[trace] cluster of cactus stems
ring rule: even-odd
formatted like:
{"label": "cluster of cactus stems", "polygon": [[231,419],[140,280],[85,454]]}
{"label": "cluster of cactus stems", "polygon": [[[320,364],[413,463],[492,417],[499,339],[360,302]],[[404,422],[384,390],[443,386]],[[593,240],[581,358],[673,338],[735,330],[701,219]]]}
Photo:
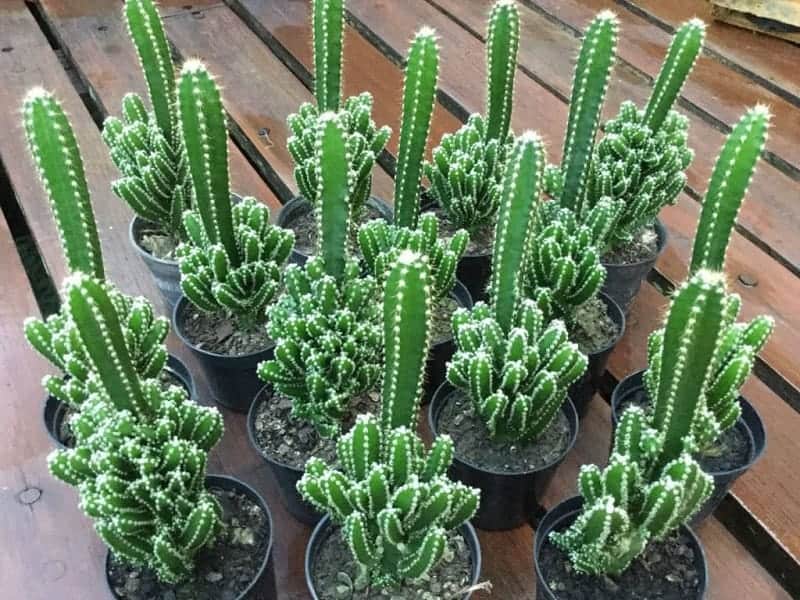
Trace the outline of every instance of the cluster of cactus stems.
{"label": "cluster of cactus stems", "polygon": [[358,235],[358,242],[368,270],[383,282],[401,251],[409,249],[426,257],[431,274],[434,298],[439,299],[449,294],[455,283],[457,265],[467,246],[469,239],[467,231],[459,230],[448,240],[440,239],[438,218],[430,212],[420,216],[420,185],[423,161],[435,100],[439,58],[438,48],[434,31],[424,27],[416,34],[409,51],[409,57],[405,72],[399,153],[395,183],[394,224],[389,224],[382,220],[374,220],[361,226]]}
{"label": "cluster of cactus stems", "polygon": [[[23,103],[24,126],[29,149],[51,207],[69,272],[80,272],[104,282],[104,271],[101,249],[79,147],[70,123],[61,105],[53,95],[40,88],[34,88],[26,96]],[[69,331],[66,317],[59,311],[43,320],[31,317],[25,321],[25,335],[32,347],[67,377],[46,375],[43,384],[49,394],[79,410],[89,393],[87,387],[92,371],[84,356],[69,350]],[[167,357],[164,341],[169,329],[168,320],[155,315],[151,304],[141,297],[133,298],[124,295],[104,283],[118,313],[122,316],[122,324],[127,350],[139,375],[148,378],[157,376],[165,365]]]}
{"label": "cluster of cactus stems", "polygon": [[341,115],[328,112],[318,122],[316,147],[321,158],[317,166],[320,203],[317,211],[320,252],[303,266],[291,265],[286,269],[284,279],[285,291],[269,311],[269,333],[276,343],[274,359],[260,364],[257,372],[261,378],[273,384],[277,391],[293,400],[293,415],[313,424],[321,436],[329,437],[338,434],[353,397],[373,389],[380,375],[381,341],[378,307],[375,302],[379,287],[373,277],[361,276],[359,263],[347,254],[350,211],[351,172],[347,168],[347,134]]}
{"label": "cluster of cactus stems", "polygon": [[544,169],[544,150],[542,140],[532,132],[521,136],[512,149],[505,175],[496,227],[492,274],[490,285],[491,306],[479,302],[471,311],[460,309],[452,316],[456,350],[447,372],[448,382],[466,392],[492,437],[503,440],[527,442],[535,439],[550,426],[565,400],[568,387],[582,375],[588,360],[568,338],[566,327],[560,319],[548,322],[534,301],[525,298],[521,273],[527,259],[526,250],[528,239],[535,222]]}
{"label": "cluster of cactus stems", "polygon": [[513,0],[500,0],[494,5],[489,18],[487,37],[487,116],[471,115],[466,124],[457,131],[443,136],[439,146],[433,150],[432,160],[424,164],[424,173],[430,183],[429,194],[443,210],[452,224],[473,233],[483,227],[492,225],[498,210],[502,185],[502,175],[508,153],[513,142],[510,125],[519,41],[519,13]]}
{"label": "cluster of cactus stems", "polygon": [[305,499],[329,515],[341,527],[342,535],[360,568],[360,582],[380,587],[391,587],[422,578],[439,562],[446,548],[448,532],[456,529],[472,517],[479,505],[479,491],[448,479],[446,473],[453,456],[453,442],[448,436],[439,436],[428,451],[414,431],[428,349],[432,299],[428,269],[423,256],[408,250],[401,253],[385,284],[383,307],[383,321],[386,359],[384,368],[381,416],[360,415],[351,430],[337,444],[338,468],[331,467],[317,458],[311,458],[297,487]]}
{"label": "cluster of cactus stems", "polygon": [[195,209],[184,213],[183,221],[188,240],[178,247],[182,291],[192,304],[202,311],[223,313],[232,316],[242,328],[251,328],[266,319],[266,308],[275,298],[280,288],[281,270],[291,252],[294,242],[293,233],[272,225],[268,208],[253,198],[247,197],[234,204],[230,194],[227,137],[224,109],[219,90],[212,76],[201,62],[191,59],[183,66],[178,84],[178,101],[181,131],[194,190]]}
{"label": "cluster of cactus stems", "polygon": [[391,129],[387,126],[377,127],[371,117],[373,98],[367,91],[341,102],[344,16],[344,0],[313,0],[313,42],[315,73],[314,87],[316,106],[310,103],[303,103],[297,113],[289,115],[287,121],[291,134],[287,142],[287,148],[295,163],[294,175],[300,194],[317,207],[320,201],[317,174],[320,157],[317,153],[317,129],[322,114],[329,111],[340,112],[345,128],[347,145],[348,169],[352,171],[350,197],[353,224],[358,223],[371,191],[373,166],[391,135]]}
{"label": "cluster of cactus stems", "polygon": [[205,487],[207,454],[223,435],[223,421],[216,409],[200,406],[190,401],[183,389],[173,386],[165,390],[158,380],[141,377],[131,357],[122,324],[123,318],[103,283],[82,274],[75,274],[66,282],[65,311],[70,333],[66,338],[71,354],[85,360],[92,373],[89,384],[91,391],[80,412],[71,422],[76,441],[74,449],[54,451],[48,458],[49,469],[55,477],[78,489],[81,509],[93,520],[98,534],[116,556],[134,565],[152,568],[162,581],[178,584],[192,573],[194,555],[214,539],[220,527],[221,508]]}
{"label": "cluster of cactus stems", "polygon": [[182,218],[183,213],[191,204],[191,181],[181,142],[177,115],[175,73],[169,47],[157,9],[152,0],[126,0],[124,12],[129,34],[135,46],[147,86],[152,111],[148,111],[139,95],[130,92],[123,98],[121,117],[107,117],[103,127],[103,138],[122,177],[112,183],[113,192],[125,201],[138,216],[159,226],[177,241],[184,237]]}
{"label": "cluster of cactus stems", "polygon": [[648,367],[644,379],[649,401],[648,407],[628,407],[620,419],[609,464],[603,471],[593,464],[581,469],[578,484],[585,503],[579,518],[564,532],[551,534],[553,541],[568,553],[577,570],[594,574],[619,574],[643,551],[650,540],[662,539],[677,527],[687,522],[712,492],[712,480],[692,457],[718,439],[720,434],[734,425],[740,416],[739,390],[752,370],[754,359],[773,329],[773,320],[762,315],[747,323],[736,323],[741,303],[739,296],[727,292],[722,270],[733,225],[766,138],[770,113],[760,105],[747,112],[729,135],[717,161],[706,194],[694,244],[690,278],[673,296],[664,328],[652,333],[648,343]]}

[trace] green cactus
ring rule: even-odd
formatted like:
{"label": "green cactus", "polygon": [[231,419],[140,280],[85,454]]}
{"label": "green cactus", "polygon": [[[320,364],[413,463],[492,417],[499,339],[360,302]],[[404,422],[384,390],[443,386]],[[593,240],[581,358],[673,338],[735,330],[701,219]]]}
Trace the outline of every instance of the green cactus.
{"label": "green cactus", "polygon": [[333,111],[338,111],[341,99],[344,16],[344,0],[314,0],[312,12],[313,49],[315,74],[314,87],[314,93],[320,112]]}
{"label": "green cactus", "polygon": [[405,72],[399,150],[395,177],[394,200],[394,222],[399,226],[412,229],[416,227],[419,216],[419,198],[423,159],[436,97],[436,87],[438,75],[439,55],[435,34],[431,28],[423,27],[415,36],[408,53],[408,60]]}
{"label": "green cactus", "polygon": [[164,582],[177,584],[192,573],[194,554],[214,539],[219,529],[220,506],[204,487],[207,453],[223,435],[223,421],[216,409],[199,406],[189,401],[184,390],[174,386],[165,391],[156,379],[140,379],[126,347],[125,336],[120,324],[125,317],[116,310],[114,299],[101,283],[79,273],[68,281],[66,289],[66,311],[72,332],[68,342],[84,349],[93,369],[92,390],[81,411],[71,422],[76,441],[75,449],[54,451],[48,458],[49,471],[57,478],[78,489],[81,508],[94,522],[96,531],[116,556],[136,566],[151,567]]}
{"label": "green cactus", "polygon": [[229,186],[227,135],[224,110],[218,88],[203,64],[195,60],[185,62],[178,86],[181,129],[195,192],[196,209],[185,212],[183,218],[188,240],[177,249],[181,273],[181,289],[186,296],[199,310],[224,313],[236,318],[240,327],[247,329],[264,322],[267,308],[279,292],[281,271],[291,252],[294,242],[293,233],[270,224],[269,208],[248,196],[233,206]]}
{"label": "green cactus", "polygon": [[67,266],[70,272],[83,272],[102,280],[104,276],[102,254],[81,155],[72,127],[58,99],[42,88],[36,86],[27,93],[23,102],[23,122],[29,149],[50,204],[56,223]]}
{"label": "green cactus", "polygon": [[126,202],[137,215],[147,221],[157,224],[177,241],[184,238],[182,214],[191,204],[191,183],[179,133],[174,68],[167,39],[157,9],[152,0],[126,0],[124,12],[129,34],[134,44],[147,86],[152,112],[148,112],[141,98],[137,94],[129,93],[123,98],[121,118],[110,116],[104,121],[103,138],[122,177],[112,183],[113,192]]}
{"label": "green cactus", "polygon": [[342,529],[342,534],[353,556],[363,570],[364,583],[387,588],[423,578],[441,559],[447,543],[447,532],[457,528],[473,516],[479,504],[479,491],[450,480],[445,476],[453,455],[452,439],[441,435],[427,452],[414,431],[428,345],[431,302],[427,269],[423,257],[410,251],[403,251],[386,282],[383,311],[386,357],[381,417],[360,414],[354,426],[336,445],[340,468],[332,468],[317,458],[311,458],[297,487],[305,499],[329,515]]}
{"label": "green cactus", "polygon": [[520,19],[515,0],[498,0],[492,8],[487,27],[486,59],[488,76],[487,95],[487,137],[491,139],[504,140],[508,136],[511,117],[520,33]]}
{"label": "green cactus", "polygon": [[353,398],[372,389],[379,378],[381,354],[378,309],[375,304],[378,287],[373,277],[362,277],[358,261],[348,257],[348,224],[350,211],[349,176],[346,166],[347,153],[345,128],[341,114],[327,113],[319,119],[316,142],[320,159],[318,166],[320,205],[318,211],[318,236],[322,251],[301,267],[292,264],[285,270],[285,291],[269,312],[269,333],[276,343],[275,359],[259,364],[258,374],[264,380],[273,384],[277,391],[293,400],[293,415],[312,423],[323,438],[337,435]]}

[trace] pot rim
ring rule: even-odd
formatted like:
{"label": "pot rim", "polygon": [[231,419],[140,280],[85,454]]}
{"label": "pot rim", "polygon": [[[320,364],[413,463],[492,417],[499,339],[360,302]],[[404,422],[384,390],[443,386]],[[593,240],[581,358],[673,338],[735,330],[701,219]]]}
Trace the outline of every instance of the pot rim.
{"label": "pot rim", "polygon": [[[738,399],[742,409],[742,413],[736,423],[742,424],[750,441],[751,452],[748,461],[737,467],[721,471],[711,470],[704,472],[715,478],[728,478],[733,476],[737,477],[751,468],[762,457],[767,445],[767,437],[763,421],[755,407],[743,396],[739,394]],[[621,380],[614,389],[610,402],[612,423],[615,428],[618,422],[617,410],[620,402],[623,398],[617,391],[622,389],[624,382],[628,388],[625,392],[626,394],[640,388],[644,390],[643,378],[646,368],[632,373]],[[754,430],[758,430],[762,434],[758,436]]]}
{"label": "pot rim", "polygon": [[600,299],[606,306],[607,310],[607,314],[615,324],[617,324],[619,329],[617,334],[613,339],[600,349],[590,353],[587,353],[587,357],[598,356],[613,350],[623,337],[625,333],[627,324],[627,320],[624,312],[617,302],[605,292],[599,291],[596,297]]}
{"label": "pot rim", "polygon": [[221,359],[242,360],[256,358],[260,355],[267,352],[275,347],[275,342],[260,349],[246,354],[234,355],[228,355],[220,354],[204,349],[198,347],[191,342],[181,329],[181,322],[179,319],[179,313],[183,313],[186,307],[191,303],[187,297],[182,294],[176,303],[172,311],[172,318],[171,327],[182,343],[196,353],[214,359]]}
{"label": "pot rim", "polygon": [[[555,467],[560,464],[574,447],[577,440],[579,429],[579,418],[572,399],[568,395],[560,408],[566,415],[570,430],[569,441],[565,450],[549,463],[543,466],[531,470],[511,473],[495,471],[473,464],[459,457],[454,448],[453,459],[465,466],[480,472],[500,477],[523,479]],[[456,389],[446,378],[434,394],[428,406],[428,425],[435,439],[440,435],[437,427],[439,414],[443,408],[445,400],[449,398]]]}
{"label": "pot rim", "polygon": [[[581,510],[583,502],[582,496],[576,495],[563,500],[551,508],[540,521],[534,535],[534,567],[538,584],[542,581],[545,585],[543,591],[558,600],[557,595],[546,585],[547,581],[541,571],[539,559],[541,549],[549,535],[562,522]],[[707,560],[703,546],[696,534],[688,525],[684,524],[677,529],[685,533],[698,552],[695,562],[702,565],[702,578],[698,598],[702,599],[706,597],[708,589],[708,567]],[[547,523],[549,517],[553,521]],[[546,522],[546,527],[542,526]],[[561,512],[564,514],[555,514]]]}
{"label": "pot rim", "polygon": [[655,256],[630,263],[619,264],[606,262],[601,259],[601,263],[606,269],[610,268],[634,268],[639,267],[649,262],[655,263],[661,255],[666,247],[669,235],[667,230],[660,218],[656,217],[653,226],[657,235],[657,243]]}
{"label": "pot rim", "polygon": [[[225,474],[205,474],[205,487],[208,488],[215,484],[225,489],[237,488],[256,502],[264,512],[269,530],[269,537],[264,555],[259,567],[249,584],[243,591],[236,596],[236,600],[244,600],[253,589],[256,584],[260,582],[269,563],[272,554],[275,537],[274,521],[269,507],[264,497],[251,486],[237,477]],[[109,576],[111,555],[111,548],[106,548],[105,566],[106,582],[113,598],[120,598],[113,590]]]}
{"label": "pot rim", "polygon": [[[306,545],[304,556],[304,570],[307,588],[313,600],[319,600],[311,574],[312,549],[317,538],[323,535],[334,526],[329,514],[324,514],[315,526]],[[482,553],[480,543],[474,527],[469,521],[465,521],[459,528],[468,546],[473,549],[474,559],[472,563],[470,587],[474,586],[479,582],[482,565]],[[462,600],[469,600],[472,594],[472,590],[463,595]]]}

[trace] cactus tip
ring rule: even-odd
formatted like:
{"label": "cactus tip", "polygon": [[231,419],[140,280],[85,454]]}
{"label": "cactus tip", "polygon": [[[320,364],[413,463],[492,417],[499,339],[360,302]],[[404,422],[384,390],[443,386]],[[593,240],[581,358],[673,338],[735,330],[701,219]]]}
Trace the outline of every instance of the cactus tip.
{"label": "cactus tip", "polygon": [[749,110],[750,114],[757,117],[763,117],[768,121],[771,119],[772,115],[771,111],[768,105],[760,103],[758,103]]}
{"label": "cactus tip", "polygon": [[48,98],[53,95],[44,88],[45,87],[40,86],[36,86],[30,89],[29,89],[25,96],[24,101],[26,103],[32,102],[38,99],[43,98]]}
{"label": "cactus tip", "polygon": [[185,61],[181,69],[181,74],[189,74],[201,72],[208,70],[204,63],[198,58],[190,58]]}
{"label": "cactus tip", "polygon": [[706,27],[706,23],[701,19],[697,17],[694,17],[687,22],[687,25],[693,28],[701,29],[701,31],[705,31]]}
{"label": "cactus tip", "polygon": [[404,249],[397,258],[397,263],[405,265],[412,265],[425,259],[421,254],[409,249]]}
{"label": "cactus tip", "polygon": [[605,9],[598,13],[596,19],[602,21],[612,21],[617,22],[617,14],[613,11],[609,9]]}
{"label": "cactus tip", "polygon": [[420,38],[436,38],[436,30],[432,27],[425,25],[420,28],[417,33],[415,37]]}

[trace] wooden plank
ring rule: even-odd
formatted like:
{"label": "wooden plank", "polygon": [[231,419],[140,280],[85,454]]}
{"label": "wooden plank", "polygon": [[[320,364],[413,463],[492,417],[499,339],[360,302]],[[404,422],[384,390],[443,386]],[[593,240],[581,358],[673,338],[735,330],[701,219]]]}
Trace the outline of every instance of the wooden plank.
{"label": "wooden plank", "polygon": [[[465,30],[456,26],[443,14],[422,0],[412,0],[402,9],[396,5],[383,3],[378,4],[363,0],[353,0],[347,5],[353,16],[375,41],[389,48],[395,57],[402,57],[407,37],[420,21],[434,26],[442,37],[442,65],[439,83],[440,90],[468,112],[483,111],[483,96],[480,87],[485,79],[482,43]],[[790,401],[800,397],[800,367],[792,353],[800,327],[800,316],[797,311],[800,281],[740,235],[734,234],[729,252],[726,270],[732,282],[732,289],[742,295],[744,307],[742,317],[748,319],[765,312],[774,316],[778,324],[775,333],[762,353],[763,360],[790,385]],[[516,103],[511,122],[517,132],[533,126],[550,141],[551,160],[558,160],[567,108],[552,94],[524,73],[519,73],[517,78]],[[699,212],[698,204],[683,194],[675,206],[666,207],[660,215],[670,230],[670,241],[658,264],[659,271],[672,282],[681,281],[685,276],[695,227]],[[757,277],[757,287],[745,287],[737,278],[742,274]],[[532,59],[527,64],[535,70],[537,66]]]}
{"label": "wooden plank", "polygon": [[756,83],[782,96],[796,105],[800,105],[800,80],[797,76],[797,66],[800,62],[800,47],[769,36],[757,34],[713,20],[710,5],[702,0],[671,0],[667,2],[660,0],[624,0],[619,3],[632,11],[645,17],[651,22],[668,31],[687,19],[697,16],[709,23],[707,34],[707,53],[716,59],[744,73]]}

